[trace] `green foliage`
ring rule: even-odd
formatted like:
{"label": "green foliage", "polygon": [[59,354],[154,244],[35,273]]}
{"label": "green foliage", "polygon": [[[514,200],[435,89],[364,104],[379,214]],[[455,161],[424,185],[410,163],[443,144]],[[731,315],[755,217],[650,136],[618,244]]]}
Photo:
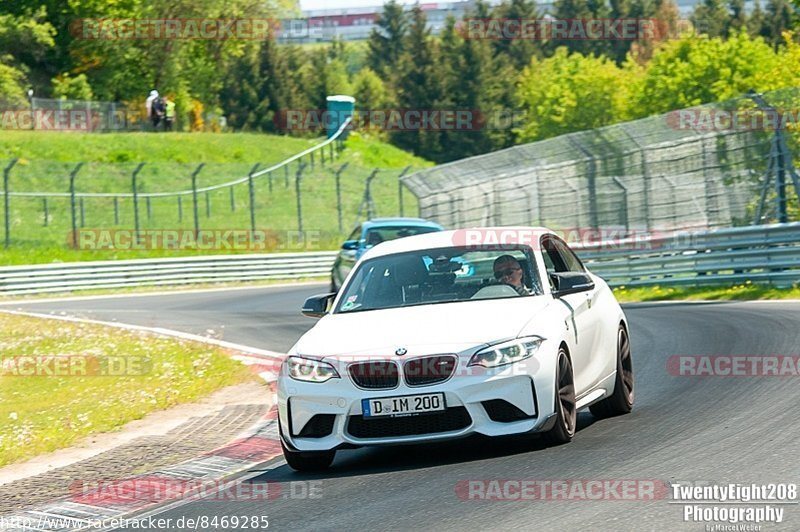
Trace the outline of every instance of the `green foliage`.
{"label": "green foliage", "polygon": [[584,56],[577,53],[569,53],[566,48],[559,48],[552,57],[542,60],[534,59],[522,75],[517,95],[523,108],[526,112],[527,122],[518,133],[520,141],[527,142],[575,131],[603,126],[617,121],[624,101],[623,95],[625,87],[620,81],[625,72],[606,57]]}
{"label": "green foliage", "polygon": [[[514,68],[519,70],[525,67],[533,56],[538,56],[542,55],[541,41],[534,41],[527,39],[498,39],[493,42],[495,55],[505,56]],[[496,19],[529,20],[540,18],[542,14],[536,10],[536,2],[532,0],[505,0],[492,12],[492,17]]]}
{"label": "green foliage", "polygon": [[775,46],[779,44],[783,43],[783,36],[784,32],[791,30],[800,18],[796,9],[789,0],[768,0],[766,4],[764,20],[760,34]]}
{"label": "green foliage", "polygon": [[[400,109],[414,109],[427,110],[436,109],[442,93],[442,79],[438,71],[438,44],[431,36],[423,10],[417,4],[412,11],[410,26],[404,42],[406,53],[402,56],[398,66],[399,76],[396,87],[397,95],[397,104]],[[392,140],[395,145],[418,154],[436,153],[441,149],[437,144],[438,135],[434,132],[417,129],[396,132],[391,135]]]}
{"label": "green foliage", "polygon": [[367,67],[359,71],[353,78],[353,94],[356,100],[358,108],[367,110],[382,109],[388,106],[389,100],[389,95],[386,87],[382,80],[374,71]]}
{"label": "green foliage", "polygon": [[722,0],[704,0],[697,4],[691,16],[691,20],[696,29],[700,32],[711,37],[725,36],[731,24],[731,17]]}
{"label": "green foliage", "polygon": [[[138,19],[267,18],[296,15],[297,0],[38,0],[21,0],[4,5],[0,23],[0,99],[15,105],[26,105],[25,91],[32,86],[37,96],[125,101],[132,114],[143,113],[146,93],[154,87],[176,101],[177,129],[187,131],[197,127],[200,109],[226,117],[231,129],[308,136],[317,132],[286,131],[280,117],[289,110],[324,110],[329,94],[355,95],[358,109],[396,108],[474,112],[470,130],[400,131],[385,135],[397,146],[441,163],[527,141],[741,95],[750,88],[761,90],[800,84],[797,39],[783,32],[797,26],[800,0],[765,0],[748,15],[744,0],[701,0],[692,15],[695,35],[679,35],[678,10],[673,0],[555,0],[552,15],[562,19],[617,18],[661,20],[658,36],[642,40],[581,40],[483,39],[465,38],[459,21],[450,19],[435,38],[426,27],[424,10],[405,7],[394,0],[387,2],[368,41],[293,46],[277,44],[275,40],[89,38],[85,21]],[[493,6],[478,0],[466,19],[535,19],[543,16],[534,0],[505,0]],[[519,116],[526,114],[513,125],[502,117]]]}
{"label": "green foliage", "polygon": [[688,35],[665,44],[655,55],[647,67],[642,81],[632,102],[634,108],[643,116],[715,101],[723,100],[742,95],[750,89],[762,90],[768,88],[768,83],[759,80],[759,73],[776,68],[776,55],[762,39],[749,37],[744,31],[726,39]]}
{"label": "green foliage", "polygon": [[26,79],[25,72],[18,68],[3,63],[5,58],[0,56],[0,101],[10,105],[21,105],[25,104],[25,91]]}
{"label": "green foliage", "polygon": [[35,11],[29,10],[18,16],[10,13],[0,14],[0,100],[13,105],[23,104],[26,100],[26,92],[30,82],[28,76],[33,66],[40,62],[54,45],[53,35],[55,31],[52,25],[45,21],[46,10],[43,6]]}
{"label": "green foliage", "polygon": [[383,12],[376,21],[377,29],[373,30],[369,37],[368,44],[367,64],[374,71],[385,78],[397,64],[405,49],[405,40],[407,29],[407,23],[402,5],[393,0],[389,0],[384,6]]}
{"label": "green foliage", "polygon": [[60,98],[78,100],[93,100],[93,94],[87,78],[85,74],[80,74],[77,76],[73,77],[66,73],[53,79],[52,82],[53,87],[52,91],[55,98]]}

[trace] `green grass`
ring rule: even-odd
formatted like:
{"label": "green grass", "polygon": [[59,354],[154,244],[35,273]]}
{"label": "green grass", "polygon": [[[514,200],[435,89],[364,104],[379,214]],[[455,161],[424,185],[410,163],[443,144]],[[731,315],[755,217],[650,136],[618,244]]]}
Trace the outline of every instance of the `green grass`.
{"label": "green grass", "polygon": [[[5,167],[13,157],[20,160],[10,173],[10,190],[17,192],[69,192],[69,174],[79,162],[86,162],[75,179],[76,192],[130,193],[132,173],[140,161],[147,162],[138,176],[137,189],[141,192],[162,192],[192,189],[190,176],[199,163],[206,163],[198,178],[198,187],[215,185],[245,176],[257,161],[265,168],[322,141],[256,134],[177,133],[173,134],[126,133],[112,134],[0,131],[0,166]],[[335,248],[351,229],[364,193],[364,182],[374,167],[381,169],[372,187],[377,216],[396,215],[399,210],[397,177],[406,166],[418,169],[432,164],[375,139],[352,134],[335,160],[322,166],[319,154],[315,155],[315,167],[305,170],[300,184],[305,241],[298,243],[297,199],[295,189],[296,163],[287,172],[279,171],[272,176],[272,189],[267,175],[255,180],[256,228],[274,234],[273,247],[261,251],[302,251]],[[8,265],[62,261],[105,260],[184,255],[209,254],[215,250],[75,250],[70,247],[71,211],[69,197],[47,200],[47,227],[42,198],[10,197],[11,247],[0,253],[0,264]],[[248,188],[246,183],[234,187],[233,210],[229,188],[197,197],[200,229],[250,229]],[[190,194],[179,201],[176,197],[152,199],[149,208],[144,198],[139,201],[140,229],[193,229],[193,201]],[[134,211],[132,198],[108,198],[86,198],[83,203],[83,229],[134,229]],[[333,170],[346,163],[349,167],[341,174],[342,227],[339,231]],[[406,191],[404,195],[405,215],[416,215],[417,209],[413,196]],[[81,227],[81,204],[76,202],[76,224]]]}
{"label": "green grass", "polygon": [[[151,412],[194,401],[224,387],[256,379],[249,369],[225,355],[221,349],[194,342],[162,338],[135,332],[127,332],[96,325],[72,323],[0,313],[0,356],[5,368],[0,377],[0,466],[24,460],[33,456],[69,446],[87,435],[115,430],[131,420],[139,419]],[[109,356],[126,357],[126,361],[150,360],[140,372],[135,365],[129,365],[132,374],[123,376],[34,376],[10,375],[9,362],[20,356],[53,356],[58,355],[90,356],[100,360]]]}
{"label": "green grass", "polygon": [[683,300],[692,301],[706,300],[717,301],[742,300],[765,300],[800,299],[800,285],[795,285],[790,288],[778,288],[770,286],[758,285],[748,282],[744,284],[727,287],[662,287],[658,286],[638,288],[617,287],[614,291],[615,295],[620,302],[673,301]]}

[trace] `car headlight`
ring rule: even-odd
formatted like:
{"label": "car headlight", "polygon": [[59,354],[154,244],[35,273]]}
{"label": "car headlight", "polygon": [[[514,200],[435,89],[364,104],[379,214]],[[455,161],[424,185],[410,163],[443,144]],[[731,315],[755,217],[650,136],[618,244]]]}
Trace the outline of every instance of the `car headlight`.
{"label": "car headlight", "polygon": [[538,336],[531,336],[491,346],[473,355],[469,362],[468,366],[481,366],[489,368],[512,364],[531,357],[536,353],[542,343],[545,339]]}
{"label": "car headlight", "polygon": [[286,362],[288,373],[290,377],[296,380],[307,382],[322,383],[334,378],[341,378],[332,364],[318,360],[294,356],[289,356]]}

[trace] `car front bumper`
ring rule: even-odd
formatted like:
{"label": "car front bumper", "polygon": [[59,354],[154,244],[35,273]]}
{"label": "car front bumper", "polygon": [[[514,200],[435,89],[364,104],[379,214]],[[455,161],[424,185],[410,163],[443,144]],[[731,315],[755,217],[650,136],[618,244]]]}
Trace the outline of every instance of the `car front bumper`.
{"label": "car front bumper", "polygon": [[[278,403],[282,437],[287,447],[301,451],[321,451],[352,446],[391,445],[460,438],[473,434],[501,436],[541,431],[552,426],[554,406],[555,364],[542,363],[538,352],[536,357],[508,366],[475,372],[466,366],[468,357],[460,357],[457,370],[446,382],[427,386],[409,386],[402,380],[396,388],[367,390],[357,387],[347,374],[323,383],[300,382],[282,374],[278,383]],[[443,392],[447,409],[442,413],[428,413],[392,418],[362,418],[362,399],[404,396]],[[324,427],[309,437],[299,435],[308,427]]]}

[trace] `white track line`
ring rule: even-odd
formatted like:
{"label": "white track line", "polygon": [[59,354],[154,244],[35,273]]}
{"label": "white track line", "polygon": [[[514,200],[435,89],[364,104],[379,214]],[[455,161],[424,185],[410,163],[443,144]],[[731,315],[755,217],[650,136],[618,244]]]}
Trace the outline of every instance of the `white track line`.
{"label": "white track line", "polygon": [[173,330],[157,327],[150,327],[82,318],[41,313],[0,309],[2,313],[48,319],[54,319],[68,322],[93,324],[131,331],[147,332],[156,335],[176,338],[204,343],[239,352],[246,355],[265,358],[272,360],[283,360],[286,355],[281,353],[244,345]]}

